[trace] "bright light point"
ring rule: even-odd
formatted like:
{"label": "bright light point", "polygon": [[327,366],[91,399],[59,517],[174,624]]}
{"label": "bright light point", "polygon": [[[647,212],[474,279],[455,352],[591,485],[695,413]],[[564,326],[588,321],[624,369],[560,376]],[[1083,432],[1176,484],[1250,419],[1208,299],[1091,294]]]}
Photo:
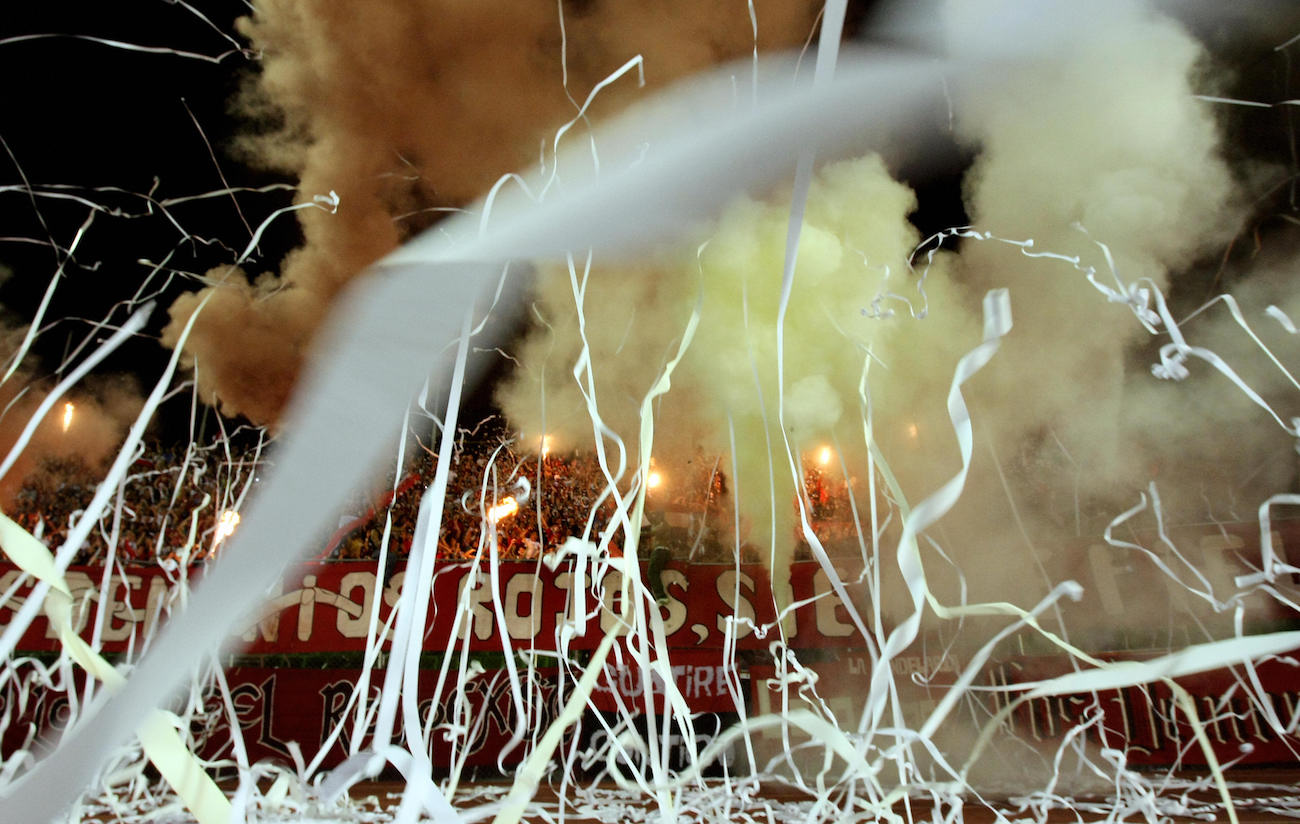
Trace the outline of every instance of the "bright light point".
{"label": "bright light point", "polygon": [[514,497],[506,497],[497,504],[489,509],[487,513],[487,519],[490,523],[495,524],[502,520],[511,516],[518,511],[518,504]]}
{"label": "bright light point", "polygon": [[914,439],[918,437],[919,430],[918,429],[917,424],[913,423],[908,426],[908,436]]}
{"label": "bright light point", "polygon": [[548,456],[552,447],[550,436],[543,436],[541,440],[541,456],[544,458]]}
{"label": "bright light point", "polygon": [[224,539],[232,534],[240,522],[241,517],[237,511],[231,510],[227,510],[221,514],[217,524],[214,539],[214,545],[219,543]]}
{"label": "bright light point", "polygon": [[68,401],[64,406],[64,412],[62,420],[62,428],[64,432],[68,431],[71,424],[75,408],[74,404]]}
{"label": "bright light point", "polygon": [[829,446],[822,446],[818,453],[817,459],[819,464],[826,467],[831,461],[833,453]]}
{"label": "bright light point", "polygon": [[647,477],[647,487],[650,489],[658,488],[662,483],[662,477],[660,473],[656,471],[651,471]]}

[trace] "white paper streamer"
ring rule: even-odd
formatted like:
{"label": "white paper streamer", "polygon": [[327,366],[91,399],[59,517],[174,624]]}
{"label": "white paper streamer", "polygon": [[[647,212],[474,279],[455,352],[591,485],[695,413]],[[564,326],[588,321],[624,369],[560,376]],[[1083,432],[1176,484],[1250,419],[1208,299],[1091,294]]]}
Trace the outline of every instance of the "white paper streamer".
{"label": "white paper streamer", "polygon": [[[383,427],[418,386],[429,360],[442,355],[439,377],[456,368],[441,454],[448,459],[473,310],[490,302],[489,274],[500,261],[596,248],[606,255],[627,255],[692,225],[744,185],[772,182],[800,160],[798,180],[806,182],[814,151],[851,141],[883,105],[904,108],[933,90],[922,75],[936,63],[905,58],[842,67],[838,84],[827,83],[820,50],[816,86],[810,91],[778,92],[752,111],[738,113],[713,90],[691,92],[707,122],[669,127],[632,155],[603,151],[596,180],[561,174],[558,156],[541,191],[555,196],[541,204],[501,196],[504,180],[474,218],[451,221],[390,257],[372,283],[353,287],[333,317],[325,351],[295,403],[280,465],[188,611],[176,619],[120,696],[99,700],[99,711],[68,736],[68,743],[11,790],[5,809],[22,820],[43,820],[69,801],[112,747],[185,670],[221,642],[222,633],[257,597],[346,493],[344,479],[375,463],[391,436]],[[956,705],[1001,636],[1024,624],[1095,668],[1017,688],[1028,698],[1130,686],[1252,660],[1300,645],[1300,632],[1234,639],[1182,650],[1154,661],[1103,665],[1037,625],[1037,612],[1079,588],[1067,581],[1030,613],[1007,604],[944,607],[929,591],[916,540],[954,505],[965,483],[974,435],[960,387],[987,362],[1010,327],[1009,299],[1000,291],[985,296],[985,341],[961,359],[948,394],[948,411],[963,459],[960,473],[913,509],[897,498],[905,523],[896,558],[912,599],[912,615],[887,636],[876,597],[873,624],[882,648],[874,667],[861,736],[846,735],[816,691],[816,673],[775,643],[783,683],[797,687],[818,711],[792,710],[780,717],[749,720],[718,737],[673,778],[665,768],[668,719],[661,731],[650,725],[648,740],[608,748],[608,769],[623,786],[652,793],[665,820],[704,809],[707,801],[685,798],[683,791],[726,746],[765,728],[803,729],[823,748],[826,765],[838,755],[849,800],[839,810],[902,821],[889,807],[910,789],[899,785],[885,793],[878,780],[884,762],[914,743],[926,748],[953,783],[927,785],[934,793],[970,791],[929,739]],[[649,395],[643,407],[639,484],[626,496],[615,486],[629,459],[620,441],[614,468],[606,459],[590,361],[580,361],[604,473],[629,545],[621,564],[604,558],[614,527],[580,547],[579,581],[589,564],[621,571],[621,626],[606,634],[560,716],[536,744],[513,789],[497,806],[502,822],[520,818],[568,726],[579,716],[616,638],[623,633],[646,687],[657,672],[673,711],[689,731],[689,714],[663,655],[663,628],[639,580],[634,536],[639,532],[652,439]],[[400,639],[378,709],[383,731],[395,727],[399,702],[408,749],[382,746],[349,760],[322,789],[331,796],[384,763],[395,765],[409,781],[396,820],[456,821],[457,814],[430,778],[414,705],[421,628],[432,578],[436,517],[449,459],[421,520],[424,558],[415,550],[398,617]],[[882,726],[883,708],[898,701],[889,660],[916,640],[925,603],[941,616],[1011,615],[1019,622],[988,642],[919,731]],[[1124,284],[1112,267],[1114,288],[1089,278],[1110,299],[1127,304],[1153,332],[1162,324],[1175,342],[1162,349],[1157,375],[1182,378],[1186,355],[1205,358],[1293,434],[1298,434],[1214,353],[1187,344],[1154,284]],[[1268,539],[1269,506],[1297,503],[1297,496],[1278,496],[1260,508],[1262,573],[1237,578],[1238,587],[1263,584],[1294,568],[1277,562]],[[872,640],[803,512],[801,523],[833,589],[865,637]],[[156,752],[179,744],[173,719],[153,713],[141,738]],[[875,470],[893,487],[890,470],[872,444],[867,415],[873,540],[878,546],[884,526],[876,519]],[[64,639],[72,657],[97,676],[112,681],[117,672],[100,665],[75,635]],[[650,780],[622,775],[617,757],[646,746]],[[808,820],[832,813],[826,768],[819,774]],[[1193,706],[1188,716],[1211,762],[1229,817],[1236,816]],[[283,773],[263,799],[271,806],[295,803],[290,776]],[[45,605],[61,634],[72,624],[57,586]],[[180,792],[204,824],[216,820],[211,803]],[[1151,818],[1160,810],[1148,788],[1135,781],[1123,791],[1149,793],[1139,805]],[[1058,750],[1048,794],[1053,793],[1065,745],[1083,735],[1077,726]],[[508,670],[516,706],[522,701],[521,679],[510,656]],[[464,318],[459,354],[446,359],[453,328]],[[1123,753],[1105,751],[1119,785],[1124,774]],[[564,627],[561,645],[584,628],[588,613],[581,608],[577,624]],[[786,289],[797,249],[797,221],[792,219]],[[1079,260],[1036,250],[1030,240],[1019,244],[1026,256]],[[44,581],[58,581],[58,564],[36,561]],[[1292,334],[1296,327],[1272,305],[1265,312]],[[962,815],[959,802],[934,815],[952,822]],[[986,56],[989,33],[983,32],[970,52]],[[382,638],[372,614],[368,655]],[[167,776],[179,788],[207,776]],[[498,561],[492,545],[488,572],[495,582]],[[449,654],[439,675],[439,696],[451,662]],[[1047,46],[1024,37],[1021,52]],[[1254,336],[1229,298],[1228,306],[1248,334]],[[725,639],[734,654],[734,619]],[[972,74],[983,69],[972,64],[954,67]],[[462,655],[458,674],[470,672]],[[869,797],[855,798],[860,783]],[[873,592],[880,592],[877,564]]]}
{"label": "white paper streamer", "polygon": [[[444,351],[457,323],[491,279],[498,262],[586,248],[631,252],[695,225],[744,186],[765,183],[784,174],[787,164],[815,139],[825,148],[852,141],[883,110],[897,122],[934,92],[935,60],[898,57],[842,63],[836,81],[814,90],[787,90],[740,116],[728,110],[722,82],[697,95],[696,104],[713,94],[712,105],[693,109],[721,115],[689,132],[665,135],[636,165],[619,169],[616,155],[598,178],[585,185],[571,184],[550,203],[498,206],[479,231],[467,218],[453,218],[382,261],[379,273],[342,294],[287,417],[277,465],[244,516],[239,532],[201,584],[184,614],[174,617],[121,693],[100,701],[69,741],[8,790],[7,809],[22,820],[46,820],[83,788],[106,754],[201,656],[218,648],[233,618],[248,613],[259,595],[290,559],[305,553],[314,523],[321,523],[342,504],[350,478],[375,463],[386,445],[380,422],[405,405],[426,372],[429,356]],[[65,794],[48,792],[54,773]],[[881,108],[861,105],[866,98],[880,102]]]}

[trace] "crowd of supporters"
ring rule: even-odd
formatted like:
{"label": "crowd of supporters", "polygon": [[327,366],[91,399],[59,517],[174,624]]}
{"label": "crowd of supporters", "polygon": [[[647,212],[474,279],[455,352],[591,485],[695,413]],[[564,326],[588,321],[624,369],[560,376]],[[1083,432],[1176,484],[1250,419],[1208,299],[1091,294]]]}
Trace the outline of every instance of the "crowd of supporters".
{"label": "crowd of supporters", "polygon": [[[599,542],[619,510],[608,476],[596,454],[520,452],[510,440],[465,441],[455,452],[449,471],[438,541],[438,555],[448,558],[472,558],[477,552],[491,553],[494,541],[498,558],[510,560],[531,559],[556,549],[571,535]],[[728,526],[725,476],[701,456],[689,462],[690,472],[670,485],[653,483],[648,491],[646,527],[641,540],[661,543],[678,555],[719,560],[734,550],[721,538]],[[384,494],[373,498],[361,512],[345,517],[326,554],[345,559],[378,557],[387,530],[387,552],[402,555],[410,551],[421,495],[433,482],[437,463],[427,453],[420,456],[404,479]],[[615,523],[608,551],[618,555],[623,534]],[[631,478],[627,472],[615,487],[626,492]]]}
{"label": "crowd of supporters", "polygon": [[[626,532],[618,519],[619,503],[612,489],[626,495],[633,479],[629,469],[611,485],[612,456],[603,468],[596,454],[527,451],[506,437],[462,438],[451,458],[437,542],[439,557],[458,559],[495,552],[500,560],[533,559],[557,549],[572,535],[607,545],[610,553],[620,555]],[[270,462],[260,447],[237,451],[221,442],[206,449],[150,446],[135,460],[75,555],[74,563],[104,563],[112,554],[120,563],[195,562],[211,557],[238,523],[238,506],[256,491],[259,471]],[[699,451],[691,458],[649,476],[645,519],[638,543],[646,551],[662,546],[675,558],[700,562],[732,561],[738,551],[745,560],[756,560],[759,554],[747,544],[736,545],[732,504],[721,459]],[[414,538],[421,498],[434,481],[438,459],[421,449],[405,468],[377,489],[356,494],[320,553],[321,558],[349,559],[400,558],[409,553]],[[59,549],[82,519],[103,476],[75,459],[47,459],[22,487],[8,514],[52,549]],[[805,500],[818,532],[830,541],[852,538],[845,485],[810,464],[805,473]]]}
{"label": "crowd of supporters", "polygon": [[[133,462],[118,485],[109,489],[107,504],[74,555],[73,563],[92,564],[108,562],[110,547],[115,560],[125,563],[162,562],[191,563],[210,557],[237,522],[237,508],[256,481],[264,457],[257,448],[232,453],[225,443],[205,449],[194,447],[173,449],[152,443]],[[37,471],[25,480],[7,514],[51,549],[57,551],[80,524],[103,480],[103,469],[90,467],[78,458],[61,457],[42,460]]]}

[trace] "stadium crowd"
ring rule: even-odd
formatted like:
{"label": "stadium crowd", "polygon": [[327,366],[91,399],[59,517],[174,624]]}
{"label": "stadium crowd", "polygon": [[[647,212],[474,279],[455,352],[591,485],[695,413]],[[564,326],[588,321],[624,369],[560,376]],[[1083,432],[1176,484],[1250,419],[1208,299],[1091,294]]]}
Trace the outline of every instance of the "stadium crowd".
{"label": "stadium crowd", "polygon": [[[463,437],[453,453],[438,540],[438,556],[454,560],[491,552],[494,544],[500,560],[534,559],[557,548],[571,535],[599,542],[619,509],[605,472],[595,454],[521,450],[517,442],[500,435],[486,438]],[[154,443],[137,458],[72,562],[97,565],[112,557],[121,563],[194,563],[210,558],[238,524],[238,507],[257,490],[258,472],[272,460],[259,448],[236,452],[225,442],[206,448],[170,449]],[[702,451],[674,469],[671,480],[652,470],[648,483],[646,517],[639,545],[646,549],[664,547],[675,559],[703,562],[732,561],[736,553],[731,502],[721,460]],[[392,475],[379,491],[355,494],[318,557],[341,559],[375,559],[385,547],[389,558],[408,555],[413,541],[421,497],[434,480],[437,456],[422,448],[400,475]],[[101,478],[77,458],[49,459],[26,481],[10,506],[10,516],[54,551],[61,547],[91,502]],[[814,462],[805,467],[806,500],[818,531],[830,542],[852,538],[845,483],[826,476]],[[622,530],[615,528],[608,546],[612,555],[621,553]],[[746,544],[738,548],[744,560],[758,560],[756,549]],[[618,488],[629,487],[626,474]]]}
{"label": "stadium crowd", "polygon": [[[494,532],[498,558],[509,560],[533,559],[560,546],[571,535],[598,541],[619,511],[605,472],[594,454],[519,451],[511,440],[464,441],[452,457],[438,543],[439,557],[468,559],[481,550],[490,553]],[[647,524],[642,540],[664,544],[685,558],[693,548],[696,559],[730,557],[731,550],[720,537],[728,525],[725,478],[701,455],[689,465],[698,469],[669,492],[664,484],[648,489]],[[433,482],[436,466],[432,454],[422,453],[402,482],[358,509],[356,517],[344,517],[325,554],[346,559],[378,557],[388,527],[388,552],[409,553],[422,493]],[[618,538],[611,541],[610,552],[619,554]]]}
{"label": "stadium crowd", "polygon": [[[103,513],[73,557],[73,564],[95,564],[107,562],[110,556],[123,563],[144,563],[152,561],[195,562],[209,558],[238,523],[238,507],[257,479],[257,471],[264,461],[258,449],[233,453],[225,446],[179,450],[151,444],[138,456],[110,498]],[[60,549],[88,508],[102,480],[102,474],[76,457],[42,459],[36,472],[27,477],[10,507],[10,516],[52,550]]]}

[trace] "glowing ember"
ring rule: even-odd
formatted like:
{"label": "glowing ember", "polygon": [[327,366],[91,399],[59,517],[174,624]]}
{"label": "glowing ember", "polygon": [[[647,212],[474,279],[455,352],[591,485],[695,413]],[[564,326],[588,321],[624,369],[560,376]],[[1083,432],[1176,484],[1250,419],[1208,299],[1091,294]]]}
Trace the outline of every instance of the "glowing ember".
{"label": "glowing ember", "polygon": [[233,510],[227,510],[221,514],[217,524],[214,539],[214,545],[219,543],[226,538],[233,534],[241,519],[239,513]]}
{"label": "glowing ember", "polygon": [[68,431],[72,422],[75,409],[75,405],[68,401],[64,406],[64,412],[62,420],[62,428],[64,432]]}
{"label": "glowing ember", "polygon": [[650,489],[654,489],[659,487],[663,481],[661,474],[657,471],[651,471],[647,477],[647,487]]}
{"label": "glowing ember", "polygon": [[829,446],[822,446],[818,453],[817,459],[819,464],[826,467],[831,461],[833,453]]}
{"label": "glowing ember", "polygon": [[518,510],[518,504],[514,497],[506,497],[499,503],[488,510],[487,515],[487,519],[490,523],[495,524],[502,520],[515,514]]}

